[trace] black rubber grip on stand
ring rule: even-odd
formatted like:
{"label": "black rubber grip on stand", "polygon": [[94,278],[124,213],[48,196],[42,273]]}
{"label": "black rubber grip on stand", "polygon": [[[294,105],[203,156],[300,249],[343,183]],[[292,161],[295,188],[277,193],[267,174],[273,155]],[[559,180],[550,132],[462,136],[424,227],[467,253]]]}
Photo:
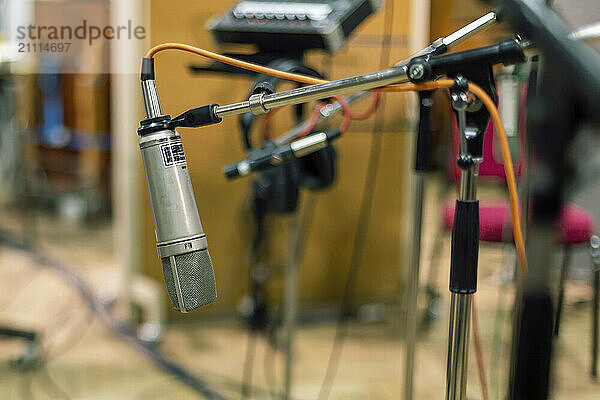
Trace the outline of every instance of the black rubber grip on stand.
{"label": "black rubber grip on stand", "polygon": [[477,277],[479,242],[479,201],[468,201],[456,200],[454,223],[452,235],[451,256],[450,283],[449,287],[451,292],[463,294],[471,294],[476,292],[477,288]]}

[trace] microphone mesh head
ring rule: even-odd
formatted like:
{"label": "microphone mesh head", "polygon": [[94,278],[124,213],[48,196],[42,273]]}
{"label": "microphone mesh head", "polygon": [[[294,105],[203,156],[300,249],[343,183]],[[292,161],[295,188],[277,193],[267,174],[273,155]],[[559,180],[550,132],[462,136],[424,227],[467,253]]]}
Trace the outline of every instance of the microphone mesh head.
{"label": "microphone mesh head", "polygon": [[203,250],[187,253],[170,257],[166,257],[162,259],[163,272],[170,299],[175,310],[185,312],[192,310],[211,303],[216,300],[216,287],[214,273],[209,253],[207,249]]}

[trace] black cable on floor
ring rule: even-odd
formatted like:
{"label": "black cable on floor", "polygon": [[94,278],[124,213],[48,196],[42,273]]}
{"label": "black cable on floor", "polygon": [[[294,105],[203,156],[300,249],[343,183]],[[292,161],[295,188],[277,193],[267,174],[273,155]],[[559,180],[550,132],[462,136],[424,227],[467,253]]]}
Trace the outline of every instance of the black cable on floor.
{"label": "black cable on floor", "polygon": [[[352,310],[356,284],[364,252],[365,238],[367,232],[381,152],[382,144],[382,133],[384,122],[384,115],[385,97],[382,96],[379,104],[380,110],[375,117],[372,135],[368,165],[361,203],[357,227],[353,243],[353,247],[337,325],[334,340],[330,354],[326,371],[318,396],[318,400],[324,400],[328,398],[339,364],[343,348],[343,340],[346,335],[348,324],[347,318]],[[394,11],[394,0],[386,2],[384,32],[381,45],[380,70],[389,65],[391,45],[392,26]]]}
{"label": "black cable on floor", "polygon": [[33,258],[37,265],[42,266],[54,273],[64,282],[76,290],[84,301],[101,322],[113,332],[146,356],[159,368],[165,372],[170,374],[206,398],[212,400],[227,400],[225,397],[211,389],[204,380],[192,374],[187,370],[166,356],[152,345],[139,339],[127,323],[118,319],[105,305],[97,301],[91,288],[83,278],[75,271],[58,261],[44,255],[29,246],[19,243],[0,233],[0,242],[9,247],[25,252]]}

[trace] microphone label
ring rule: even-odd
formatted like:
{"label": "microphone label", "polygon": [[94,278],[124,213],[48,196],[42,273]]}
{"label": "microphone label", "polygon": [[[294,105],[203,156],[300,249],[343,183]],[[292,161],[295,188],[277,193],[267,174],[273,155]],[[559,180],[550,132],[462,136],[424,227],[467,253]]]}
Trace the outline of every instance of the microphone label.
{"label": "microphone label", "polygon": [[183,146],[180,142],[178,143],[174,143],[164,144],[160,146],[164,167],[167,168],[178,165],[186,165],[186,160],[183,148]]}

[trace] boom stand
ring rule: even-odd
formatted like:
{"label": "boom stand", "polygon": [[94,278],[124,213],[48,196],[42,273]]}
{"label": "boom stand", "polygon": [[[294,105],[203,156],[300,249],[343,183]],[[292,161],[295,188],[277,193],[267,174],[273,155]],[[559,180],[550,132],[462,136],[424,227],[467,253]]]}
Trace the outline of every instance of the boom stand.
{"label": "boom stand", "polygon": [[428,170],[429,164],[428,154],[430,145],[430,115],[432,104],[432,91],[420,91],[419,96],[419,120],[416,141],[414,189],[414,209],[413,232],[411,248],[406,303],[405,359],[404,378],[404,400],[412,400],[413,393],[414,360],[415,356],[417,321],[417,300],[419,288],[419,276],[421,247],[422,225],[423,206],[425,186],[425,174]]}
{"label": "boom stand", "polygon": [[446,396],[447,400],[466,399],[468,352],[472,298],[477,288],[477,276],[479,237],[479,203],[476,199],[478,166],[482,159],[484,129],[473,126],[467,127],[467,118],[466,114],[469,103],[467,92],[467,81],[459,75],[451,92],[452,107],[457,111],[460,136],[460,153],[456,163],[461,170],[460,193],[456,203],[454,225],[452,235],[450,281],[451,298],[447,368],[447,381]]}

